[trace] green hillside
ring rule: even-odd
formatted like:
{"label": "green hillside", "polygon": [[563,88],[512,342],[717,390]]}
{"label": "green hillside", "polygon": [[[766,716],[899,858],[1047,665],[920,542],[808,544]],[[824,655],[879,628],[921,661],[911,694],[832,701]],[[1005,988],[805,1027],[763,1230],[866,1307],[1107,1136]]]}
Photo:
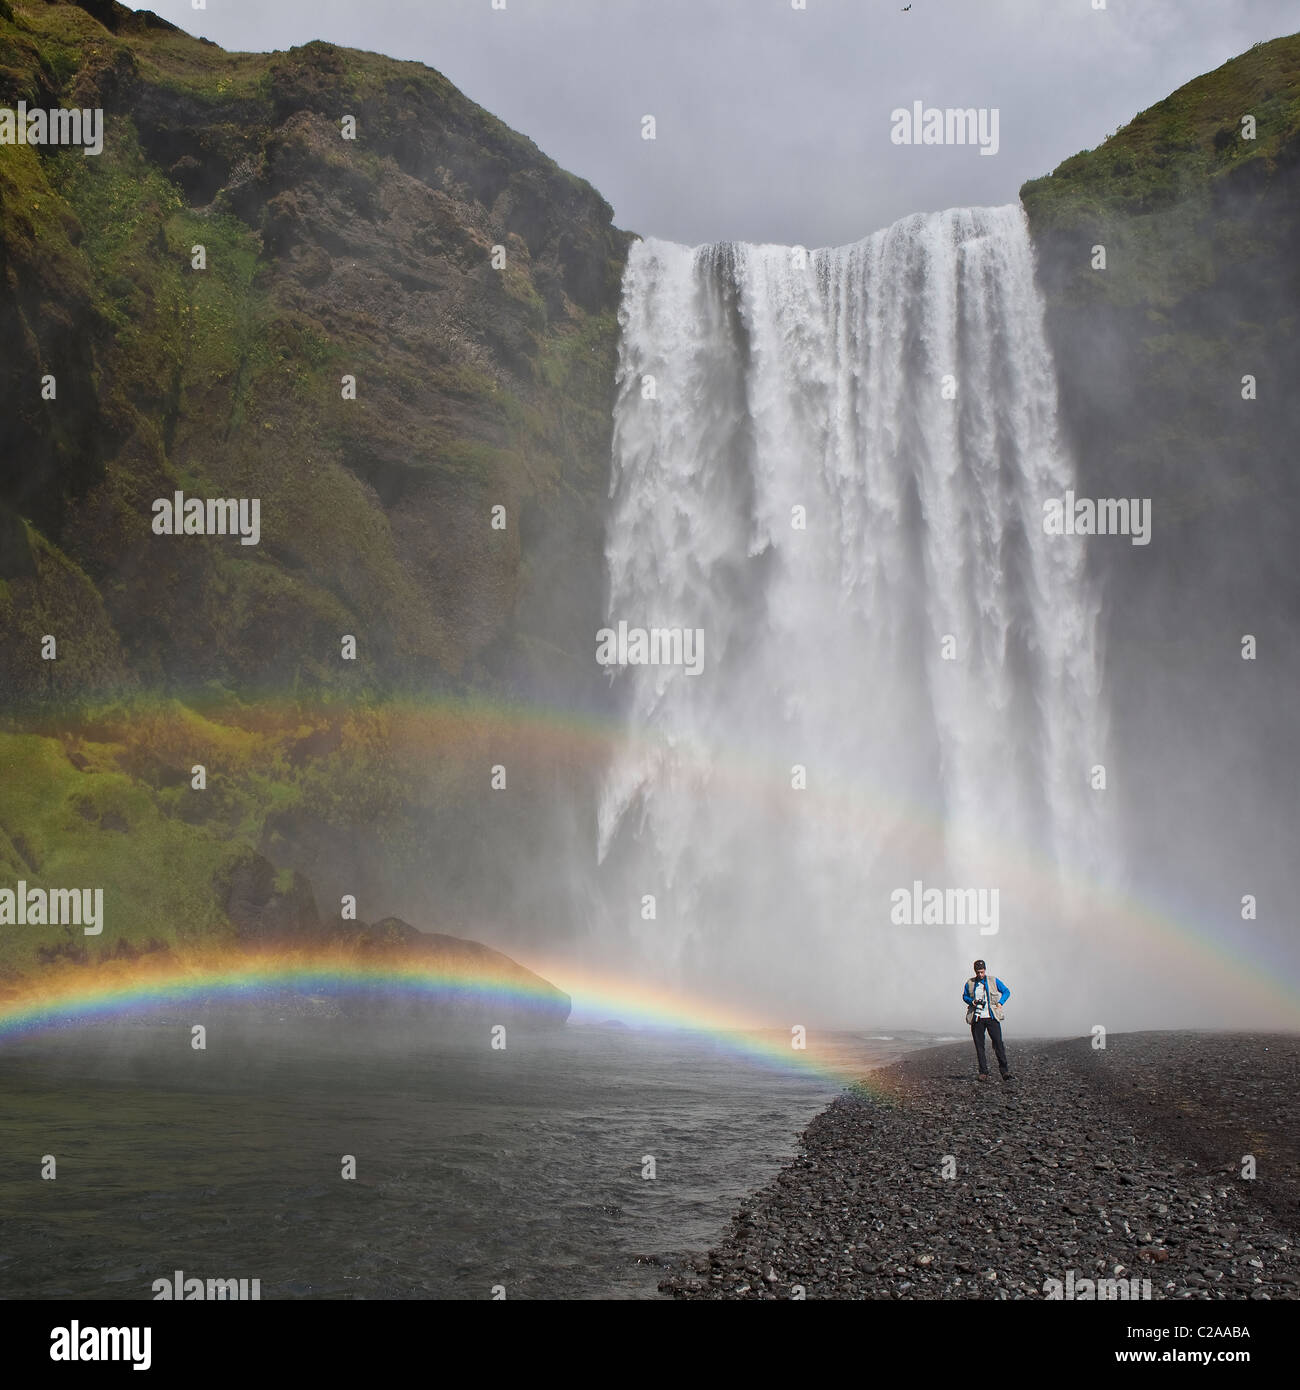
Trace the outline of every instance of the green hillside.
{"label": "green hillside", "polygon": [[[627,242],[601,197],[426,67],[317,43],[274,55],[233,54],[113,3],[36,3],[0,4],[0,106],[104,108],[104,151],[1,145],[0,152],[0,640],[0,880],[103,885],[111,919],[103,937],[73,941],[11,927],[0,931],[0,969],[26,972],[59,953],[81,957],[334,922],[342,892],[354,893],[366,921],[400,910],[424,927],[518,937],[553,900],[532,887],[591,795],[587,762],[513,732],[537,705],[583,706],[595,680],[589,645],[599,618],[602,531],[621,270]],[[184,495],[260,499],[261,539],[152,533],[152,502]],[[510,793],[488,802],[490,767],[509,761]],[[207,789],[191,788],[193,765],[207,767]]]}

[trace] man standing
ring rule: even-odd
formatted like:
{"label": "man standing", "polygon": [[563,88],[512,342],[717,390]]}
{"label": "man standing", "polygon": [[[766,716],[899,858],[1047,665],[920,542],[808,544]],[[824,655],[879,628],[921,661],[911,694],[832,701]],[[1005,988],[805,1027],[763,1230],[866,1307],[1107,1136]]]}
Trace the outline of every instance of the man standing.
{"label": "man standing", "polygon": [[[978,1060],[980,1082],[989,1078],[984,1037],[986,1032],[990,1035],[1004,1082],[1011,1079],[1005,1052],[1001,1028],[1004,1006],[1010,995],[1010,989],[998,977],[988,978],[985,961],[977,958],[974,962],[975,975],[966,982],[963,993],[963,1000],[967,1005],[967,1020],[971,1027]],[[1001,997],[995,1000],[992,995],[996,992]]]}

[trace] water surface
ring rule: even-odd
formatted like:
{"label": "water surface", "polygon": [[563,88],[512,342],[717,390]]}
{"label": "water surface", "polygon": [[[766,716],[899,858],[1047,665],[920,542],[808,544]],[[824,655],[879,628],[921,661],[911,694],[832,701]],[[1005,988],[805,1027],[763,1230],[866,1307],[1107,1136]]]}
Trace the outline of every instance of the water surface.
{"label": "water surface", "polygon": [[[657,1297],[658,1256],[713,1244],[739,1197],[765,1182],[796,1149],[798,1133],[840,1088],[834,1073],[810,1074],[752,1059],[716,1037],[577,1025],[531,1037],[512,1032],[507,1050],[360,1035],[337,1021],[290,1019],[212,1025],[206,1051],[191,1050],[187,1023],[84,1028],[5,1044],[0,1050],[0,1298],[152,1298],[152,1282],[182,1269],[187,1277],[260,1279],[262,1298],[488,1298],[502,1284],[508,1298]],[[928,1041],[919,1036],[811,1035],[818,1057],[860,1072]],[[55,1181],[41,1181],[39,1166],[47,1153],[58,1160]],[[356,1157],[356,1181],[340,1178],[345,1154]],[[642,1177],[646,1157],[654,1158],[654,1178]]]}

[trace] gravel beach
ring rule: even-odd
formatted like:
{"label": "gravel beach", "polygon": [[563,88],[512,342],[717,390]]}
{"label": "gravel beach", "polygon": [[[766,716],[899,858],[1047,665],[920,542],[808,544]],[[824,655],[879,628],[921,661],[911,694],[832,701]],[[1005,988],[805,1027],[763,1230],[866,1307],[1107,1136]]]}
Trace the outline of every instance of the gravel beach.
{"label": "gravel beach", "polygon": [[[1280,1299],[1300,1295],[1300,1265],[1295,1246],[1300,1200],[1300,1131],[1293,1108],[1300,1067],[1300,1036],[1162,1032],[1109,1035],[1104,1051],[1087,1038],[1064,1041],[1007,1040],[1014,1081],[976,1082],[974,1050],[969,1041],[926,1050],[878,1072],[834,1101],[803,1133],[799,1153],[768,1186],[742,1203],[720,1245],[706,1255],[673,1258],[659,1289],[678,1298],[791,1298],[807,1298],[980,1299],[1091,1297],[1095,1280],[1125,1280],[1119,1295],[1160,1299]],[[1243,1177],[1247,1154],[1254,1156],[1255,1178]]]}

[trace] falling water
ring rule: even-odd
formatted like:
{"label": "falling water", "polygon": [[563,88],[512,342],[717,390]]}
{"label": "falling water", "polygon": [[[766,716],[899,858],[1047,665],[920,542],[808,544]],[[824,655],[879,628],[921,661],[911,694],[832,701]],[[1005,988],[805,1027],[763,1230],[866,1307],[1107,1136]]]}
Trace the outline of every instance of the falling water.
{"label": "falling water", "polygon": [[[598,845],[611,911],[641,969],[688,986],[704,984],[760,1008],[813,1010],[828,1018],[919,1020],[940,1005],[952,1013],[953,971],[977,954],[1045,969],[1068,938],[1071,893],[1100,872],[1107,853],[1091,768],[1104,762],[1096,600],[1078,539],[1043,534],[1043,502],[1074,486],[1073,463],[1058,431],[1056,386],[1023,211],[1017,205],[912,216],[852,246],[823,251],[724,243],[693,249],[650,239],[633,245],[625,276],[607,559],[610,627],[701,629],[703,670],[657,664],[612,667],[628,729],[602,788]],[[970,925],[901,925],[891,919],[894,890],[923,886],[1000,889],[998,933]]]}

